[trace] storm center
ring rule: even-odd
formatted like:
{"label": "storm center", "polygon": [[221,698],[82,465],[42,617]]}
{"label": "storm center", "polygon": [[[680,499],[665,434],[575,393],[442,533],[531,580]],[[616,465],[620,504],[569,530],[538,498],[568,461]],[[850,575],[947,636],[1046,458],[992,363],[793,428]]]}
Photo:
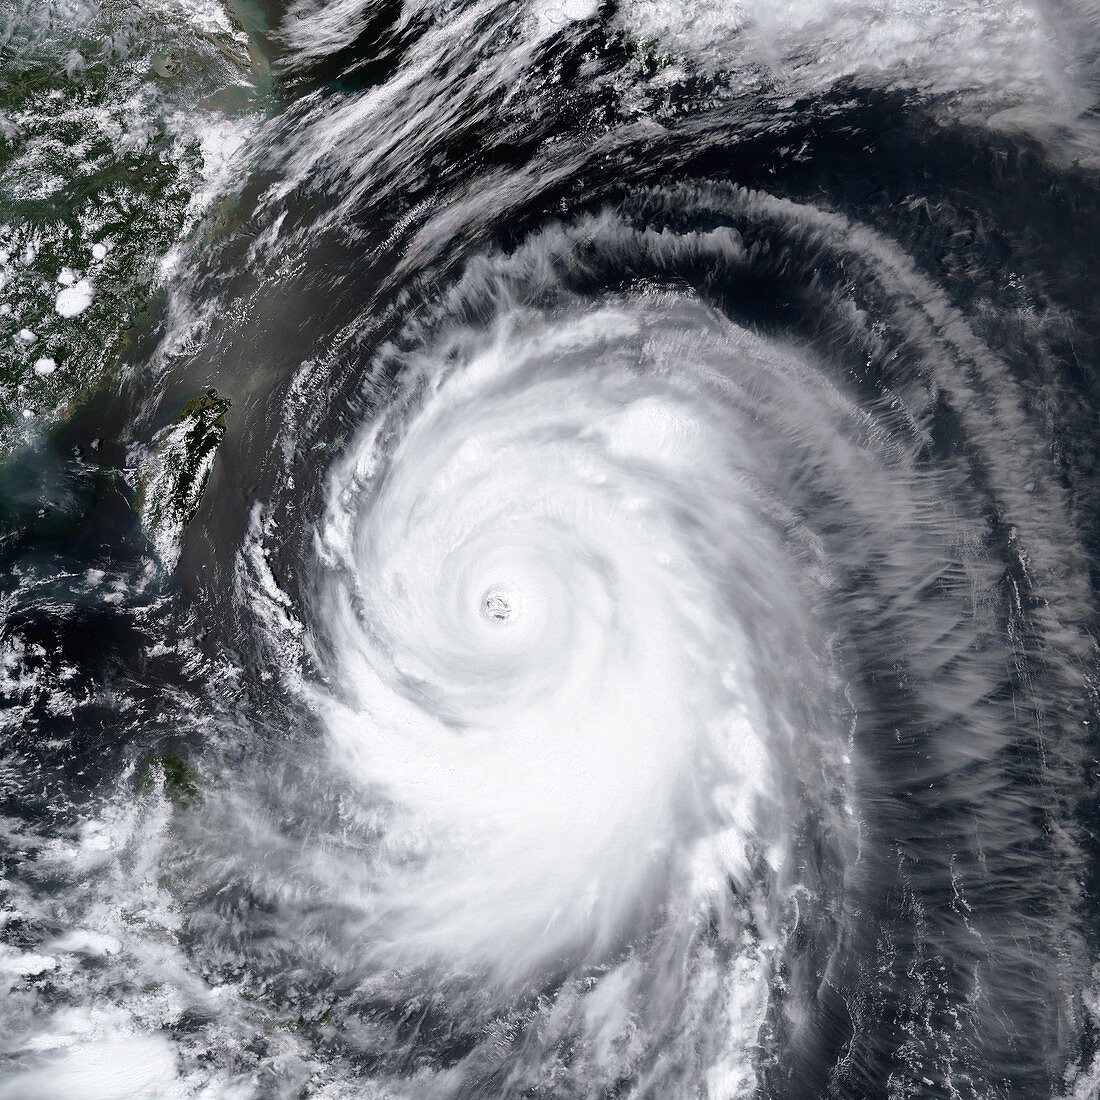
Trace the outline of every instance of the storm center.
{"label": "storm center", "polygon": [[502,622],[511,618],[514,613],[514,607],[512,599],[505,593],[495,590],[487,594],[482,605],[483,614],[489,619]]}

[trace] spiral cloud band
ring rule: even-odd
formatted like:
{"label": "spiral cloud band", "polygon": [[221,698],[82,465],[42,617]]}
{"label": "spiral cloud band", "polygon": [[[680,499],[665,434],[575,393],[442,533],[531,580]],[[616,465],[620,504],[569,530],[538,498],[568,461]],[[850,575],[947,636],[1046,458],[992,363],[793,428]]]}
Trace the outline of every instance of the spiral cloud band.
{"label": "spiral cloud band", "polygon": [[[542,231],[513,253],[475,262],[445,298],[422,311],[374,363],[364,397],[382,409],[333,462],[300,617],[265,613],[274,644],[300,646],[308,669],[301,691],[323,726],[327,766],[357,793],[343,801],[340,855],[316,854],[327,894],[339,884],[341,947],[325,948],[327,963],[343,971],[354,944],[356,978],[386,997],[394,966],[449,1018],[497,1023],[432,1089],[462,1094],[486,1073],[525,1073],[514,1084],[570,1079],[578,1091],[643,1073],[647,1088],[686,1096],[704,1078],[715,1095],[739,1095],[816,1057],[822,1024],[804,1005],[862,1027],[864,1008],[843,990],[867,980],[865,908],[875,881],[957,900],[910,949],[929,974],[896,1026],[914,1035],[910,1056],[986,1066],[1014,1058],[988,1025],[999,1014],[1030,1028],[1056,1026],[1060,978],[1022,947],[1035,934],[1027,907],[1063,905],[1038,882],[1027,906],[984,910],[967,899],[993,869],[1024,862],[997,803],[974,807],[971,782],[994,794],[1013,782],[1006,710],[1071,713],[1084,637],[1037,609],[1023,631],[1018,600],[1068,607],[1080,596],[1063,502],[1015,396],[1011,372],[897,250],[871,231],[825,212],[734,189],[651,191],[632,220],[608,213]],[[525,1000],[548,981],[557,984],[520,1056],[499,1054],[501,1018],[531,1020]],[[756,334],[737,321],[737,297],[785,323]],[[893,854],[866,850],[885,829],[907,838]],[[901,928],[881,925],[877,950],[889,954]],[[947,421],[967,440],[963,449],[941,447]],[[656,1042],[677,1052],[673,1063],[645,1061]],[[828,273],[858,269],[858,290]],[[251,554],[245,570],[266,569],[264,552]],[[1041,690],[1026,669],[1049,665]],[[760,1048],[787,1052],[768,1069]],[[942,837],[964,838],[945,861]],[[1047,747],[1049,775],[1064,767]]]}

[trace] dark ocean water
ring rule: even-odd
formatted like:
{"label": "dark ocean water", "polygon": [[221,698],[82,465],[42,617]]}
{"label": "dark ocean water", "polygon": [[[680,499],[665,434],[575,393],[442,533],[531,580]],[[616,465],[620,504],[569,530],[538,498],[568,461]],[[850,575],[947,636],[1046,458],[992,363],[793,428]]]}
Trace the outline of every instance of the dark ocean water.
{"label": "dark ocean water", "polygon": [[188,246],[128,351],[122,379],[11,459],[0,474],[4,711],[1,1097],[1094,1097],[1100,1087],[1096,807],[1097,452],[1100,200],[1095,112],[1100,18],[1090,6],[837,4],[337,3],[248,8],[253,47],[277,73],[271,110],[254,128],[214,228]]}

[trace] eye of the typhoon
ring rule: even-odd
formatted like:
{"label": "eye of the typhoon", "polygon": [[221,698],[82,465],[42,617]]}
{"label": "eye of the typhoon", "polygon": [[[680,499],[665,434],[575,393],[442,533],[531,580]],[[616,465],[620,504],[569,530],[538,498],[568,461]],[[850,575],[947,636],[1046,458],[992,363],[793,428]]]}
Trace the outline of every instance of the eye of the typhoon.
{"label": "eye of the typhoon", "polygon": [[1100,523],[1100,118],[1100,0],[262,0],[4,1],[0,79],[0,1100],[125,1100],[160,1097],[260,1100],[1095,1100],[1100,1094]]}
{"label": "eye of the typhoon", "polygon": [[489,619],[496,622],[503,622],[512,618],[515,612],[514,601],[514,596],[505,590],[495,589],[487,593],[482,601],[481,608],[484,615]]}

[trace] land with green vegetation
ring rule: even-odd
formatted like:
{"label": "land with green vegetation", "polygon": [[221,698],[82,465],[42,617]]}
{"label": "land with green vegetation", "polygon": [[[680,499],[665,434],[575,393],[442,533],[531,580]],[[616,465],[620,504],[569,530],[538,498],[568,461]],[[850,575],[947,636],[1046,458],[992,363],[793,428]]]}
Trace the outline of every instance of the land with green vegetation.
{"label": "land with green vegetation", "polygon": [[203,238],[204,224],[222,204],[243,159],[250,130],[263,111],[270,84],[268,69],[232,8],[205,0],[193,4],[118,2],[93,5],[23,0],[0,17],[0,162],[0,462],[68,416],[105,383],[117,381],[130,336],[154,296],[171,281],[174,267]]}
{"label": "land with green vegetation", "polygon": [[212,390],[187,402],[174,422],[160,433],[141,466],[135,502],[145,535],[153,546],[161,563],[170,567],[178,556],[180,535],[198,511],[212,468],[217,448],[226,432],[225,417],[231,403]]}

